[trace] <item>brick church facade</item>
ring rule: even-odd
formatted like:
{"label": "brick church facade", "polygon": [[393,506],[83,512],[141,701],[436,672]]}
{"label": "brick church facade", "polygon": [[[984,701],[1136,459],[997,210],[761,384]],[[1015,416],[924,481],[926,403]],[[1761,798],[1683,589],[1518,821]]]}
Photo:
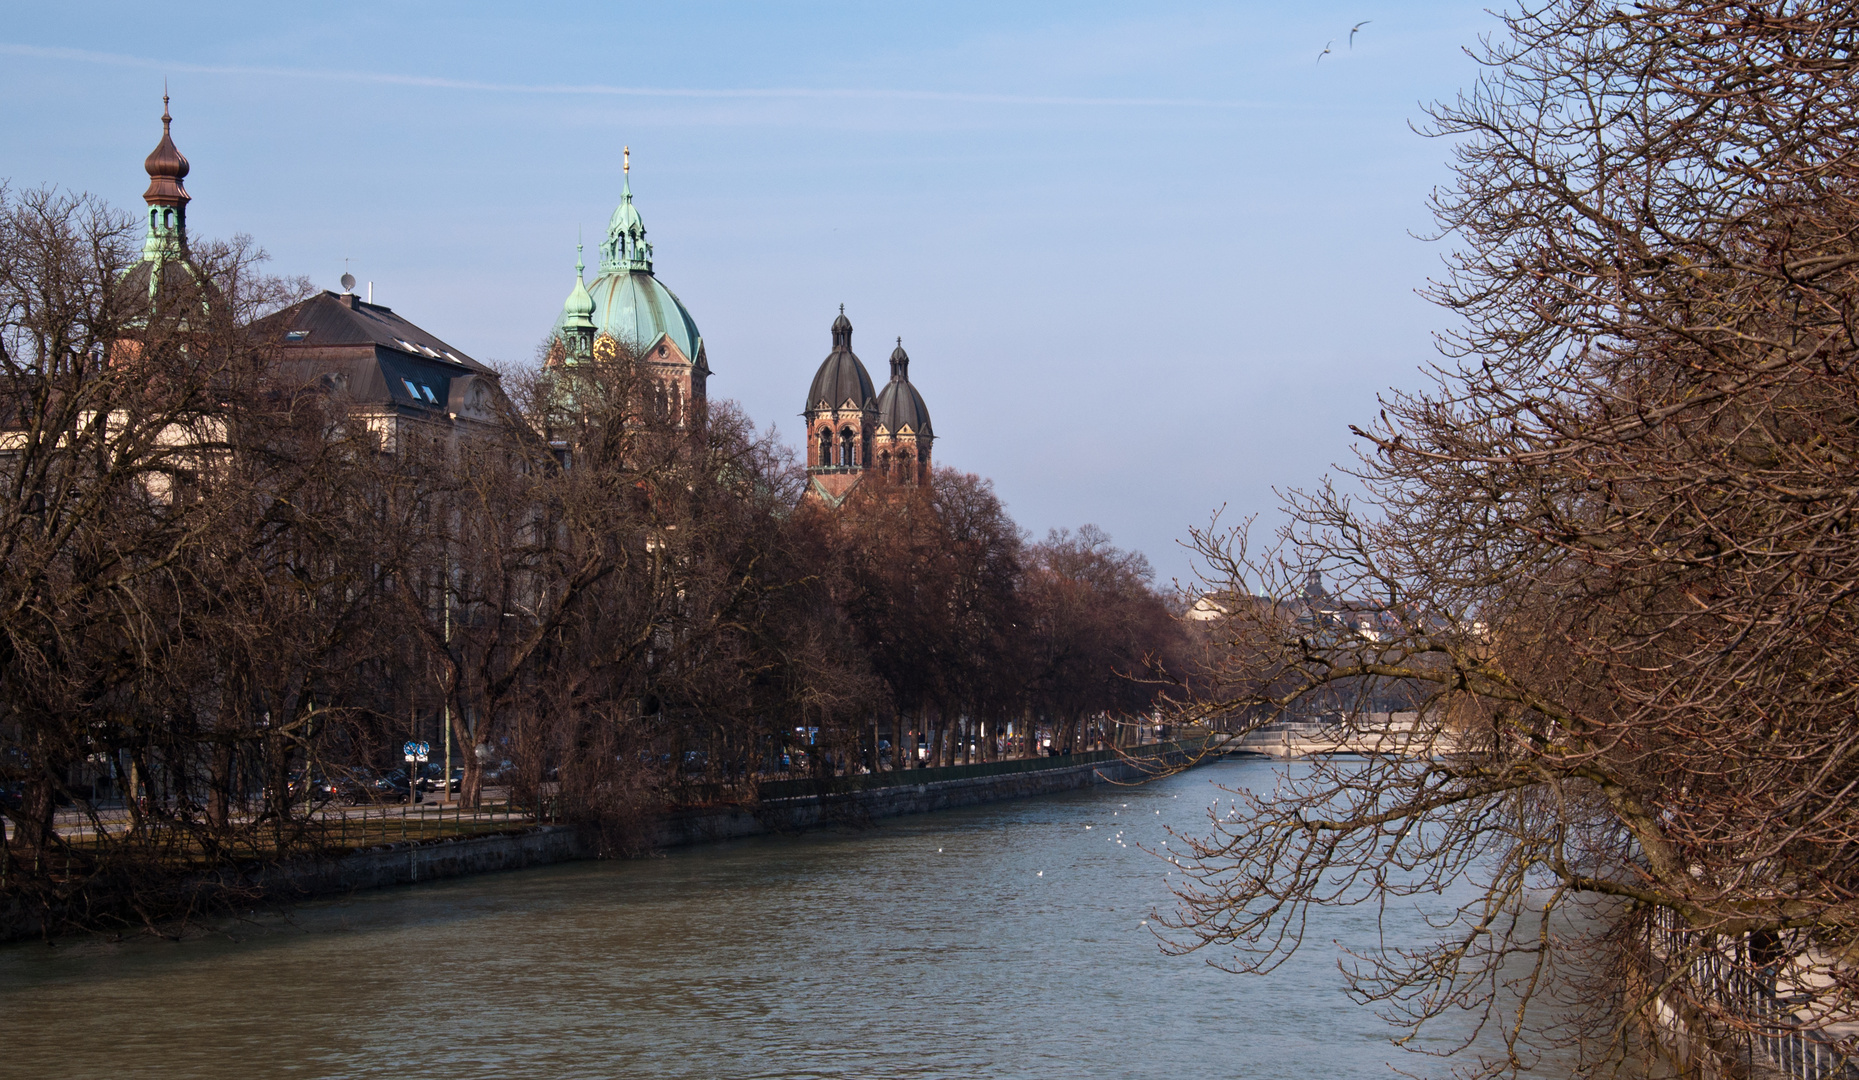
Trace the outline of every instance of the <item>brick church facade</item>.
{"label": "brick church facade", "polygon": [[837,507],[858,484],[872,477],[903,485],[928,485],[934,436],[927,405],[909,378],[909,358],[899,341],[890,358],[890,379],[880,391],[852,348],[852,325],[842,308],[832,327],[832,349],[815,373],[803,412],[808,440],[808,497]]}

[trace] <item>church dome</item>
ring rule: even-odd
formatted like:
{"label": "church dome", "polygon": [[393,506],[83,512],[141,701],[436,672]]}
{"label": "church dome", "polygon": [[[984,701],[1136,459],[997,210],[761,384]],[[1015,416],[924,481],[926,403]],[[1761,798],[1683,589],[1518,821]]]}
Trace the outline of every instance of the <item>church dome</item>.
{"label": "church dome", "polygon": [[899,341],[891,357],[891,378],[878,398],[879,421],[885,431],[895,435],[907,427],[920,439],[934,438],[930,416],[923,398],[908,378],[909,357]]}
{"label": "church dome", "polygon": [[662,336],[668,338],[691,362],[699,359],[701,336],[690,314],[678,298],[649,271],[624,270],[600,274],[588,290],[594,306],[591,316],[597,330],[641,350],[651,348]]}
{"label": "church dome", "polygon": [[[590,317],[595,334],[603,333],[640,351],[649,350],[665,337],[696,367],[706,369],[701,334],[681,301],[653,275],[652,246],[645,238],[646,231],[630,191],[629,149],[621,201],[611,217],[606,240],[600,246],[600,275],[584,290],[577,284],[553,330],[557,338],[567,326],[586,326],[579,320]],[[584,315],[576,310],[591,303]]]}
{"label": "church dome", "polygon": [[817,371],[810,388],[804,411],[811,412],[820,408],[837,409],[850,400],[859,409],[870,407],[876,396],[875,387],[867,370],[851,348],[852,325],[844,314],[842,305],[840,314],[832,326],[833,348]]}

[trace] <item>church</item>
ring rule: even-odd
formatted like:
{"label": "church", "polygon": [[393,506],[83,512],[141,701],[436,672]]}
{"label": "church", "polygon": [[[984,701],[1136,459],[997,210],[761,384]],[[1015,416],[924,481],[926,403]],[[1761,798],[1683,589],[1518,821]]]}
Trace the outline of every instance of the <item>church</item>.
{"label": "church", "polygon": [[[622,198],[610,218],[597,278],[588,285],[583,262],[577,257],[575,281],[550,334],[546,363],[557,365],[617,357],[622,343],[646,364],[650,414],[680,427],[701,427],[709,371],[703,338],[686,306],[654,275],[651,246],[630,189],[630,148],[624,149]],[[810,384],[802,413],[807,430],[808,496],[834,508],[867,476],[905,485],[928,484],[931,473],[930,456],[934,436],[927,405],[909,378],[909,358],[899,338],[890,359],[890,379],[880,391],[851,347],[852,326],[842,307],[831,328],[832,347]]]}
{"label": "church", "polygon": [[617,358],[622,344],[645,365],[645,409],[650,416],[678,428],[701,429],[709,371],[703,339],[693,318],[679,298],[656,277],[653,268],[653,249],[630,189],[630,147],[623,151],[622,199],[609,219],[606,239],[601,243],[599,272],[591,286],[585,281],[585,264],[577,257],[574,284],[550,333],[546,362],[552,366]]}
{"label": "church", "polygon": [[832,348],[812,379],[803,413],[809,440],[808,496],[836,508],[859,483],[872,476],[903,485],[927,485],[931,475],[930,454],[934,437],[927,405],[909,378],[909,358],[899,338],[890,358],[890,379],[881,391],[876,390],[871,376],[852,348],[853,327],[842,306],[832,326]]}

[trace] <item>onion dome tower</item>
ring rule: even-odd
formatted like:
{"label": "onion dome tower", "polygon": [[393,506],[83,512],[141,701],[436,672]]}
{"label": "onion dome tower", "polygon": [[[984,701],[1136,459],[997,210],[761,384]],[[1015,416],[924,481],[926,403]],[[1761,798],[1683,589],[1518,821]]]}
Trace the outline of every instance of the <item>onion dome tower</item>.
{"label": "onion dome tower", "polygon": [[559,334],[564,350],[564,361],[569,362],[587,360],[591,355],[597,327],[592,317],[596,306],[586,287],[584,277],[584,263],[581,258],[582,248],[578,243],[575,283],[564,305]]}
{"label": "onion dome tower", "polygon": [[[652,248],[630,190],[630,148],[624,148],[622,199],[610,217],[606,239],[600,246],[600,273],[591,285],[582,284],[578,270],[577,283],[553,329],[550,355],[558,363],[587,358],[614,359],[624,350],[645,364],[647,412],[681,426],[700,425],[709,371],[703,340],[690,314],[678,297],[655,277]],[[579,321],[584,317],[592,323],[592,339],[586,353],[576,353],[569,338],[585,328]],[[593,304],[591,310],[580,313],[572,310],[584,297]]]}
{"label": "onion dome tower", "polygon": [[161,140],[145,160],[145,170],[151,181],[143,195],[148,208],[148,225],[141,262],[130,269],[124,279],[124,288],[154,296],[168,277],[175,273],[185,274],[192,282],[200,278],[188,255],[185,219],[187,206],[191,198],[183,184],[191,165],[172,140],[169,97],[164,88]]}
{"label": "onion dome tower", "polygon": [[878,425],[876,431],[877,467],[896,483],[926,484],[929,478],[931,445],[934,438],[929,412],[922,397],[908,377],[909,356],[902,347],[900,337],[890,359],[890,380],[877,399]]}
{"label": "onion dome tower", "polygon": [[870,375],[851,347],[853,328],[842,307],[831,327],[832,349],[817,370],[809,390],[803,413],[808,434],[809,488],[835,507],[858,481],[861,474],[874,465],[873,442],[878,426],[878,397]]}

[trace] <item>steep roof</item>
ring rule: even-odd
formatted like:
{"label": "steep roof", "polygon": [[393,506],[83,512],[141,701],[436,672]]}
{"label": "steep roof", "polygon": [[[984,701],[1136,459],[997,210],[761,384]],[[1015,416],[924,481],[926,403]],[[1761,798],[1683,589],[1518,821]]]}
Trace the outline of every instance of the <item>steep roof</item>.
{"label": "steep roof", "polygon": [[306,381],[335,377],[355,401],[385,404],[432,414],[463,414],[489,419],[493,400],[503,394],[495,371],[384,306],[366,303],[353,295],[326,291],[255,322],[253,333],[278,342],[284,364],[293,366]]}
{"label": "steep roof", "polygon": [[436,361],[448,367],[494,376],[494,371],[383,305],[368,304],[352,294],[337,294],[328,290],[261,320],[256,326],[268,330],[281,330],[288,344],[308,348],[377,346],[418,358]]}

